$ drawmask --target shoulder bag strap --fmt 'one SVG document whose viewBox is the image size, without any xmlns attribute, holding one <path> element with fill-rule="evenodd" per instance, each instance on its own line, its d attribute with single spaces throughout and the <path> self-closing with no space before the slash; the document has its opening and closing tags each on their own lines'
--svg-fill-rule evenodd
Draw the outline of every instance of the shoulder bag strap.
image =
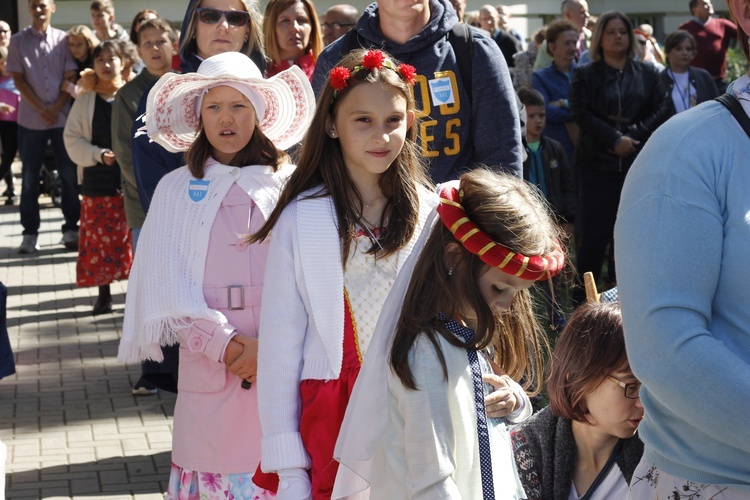
<svg viewBox="0 0 750 500">
<path fill-rule="evenodd" d="M 609 458 L 587 491 L 581 499 L 582 500 L 589 500 L 595 491 L 608 475 L 615 463 L 616 459 L 619 455 L 623 447 L 622 440 L 619 440 Z"/>
<path fill-rule="evenodd" d="M 750 137 L 750 117 L 748 117 L 739 101 L 733 94 L 726 93 L 714 99 L 727 108 L 738 122 L 749 137 Z"/>
</svg>

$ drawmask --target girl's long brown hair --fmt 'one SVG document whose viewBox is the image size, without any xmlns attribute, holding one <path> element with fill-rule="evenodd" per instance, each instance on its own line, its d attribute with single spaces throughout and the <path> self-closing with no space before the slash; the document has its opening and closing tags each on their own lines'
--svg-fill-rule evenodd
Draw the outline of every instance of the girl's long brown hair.
<svg viewBox="0 0 750 500">
<path fill-rule="evenodd" d="M 496 313 L 488 305 L 478 286 L 478 278 L 489 269 L 480 259 L 464 248 L 439 219 L 435 224 L 415 267 L 398 323 L 390 356 L 390 365 L 405 387 L 418 391 L 409 362 L 409 352 L 419 336 L 424 335 L 434 346 L 442 365 L 443 375 L 447 380 L 447 368 L 439 342 L 438 334 L 452 345 L 480 349 L 493 345 L 496 363 L 515 380 L 522 380 L 532 394 L 538 393 L 542 383 L 542 358 L 548 349 L 545 336 L 535 318 L 529 289 L 516 293 L 508 313 Z M 542 196 L 519 177 L 477 169 L 462 175 L 459 186 L 463 193 L 462 204 L 469 218 L 498 243 L 524 255 L 542 255 L 552 252 L 563 236 Z M 475 335 L 472 344 L 468 346 L 445 328 L 439 316 L 440 312 L 447 318 L 462 318 L 475 327 Z M 446 261 L 446 245 L 456 242 L 461 250 L 452 276 L 448 274 L 449 265 Z"/>
<path fill-rule="evenodd" d="M 230 166 L 266 165 L 273 167 L 275 172 L 280 165 L 288 161 L 287 153 L 276 148 L 272 141 L 265 136 L 259 127 L 256 118 L 255 129 L 250 140 L 244 148 L 237 152 L 229 163 Z M 205 163 L 213 154 L 214 148 L 209 141 L 203 128 L 202 121 L 199 135 L 190 147 L 185 153 L 184 158 L 189 170 L 194 177 L 200 179 L 205 175 Z"/>
<path fill-rule="evenodd" d="M 383 84 L 397 88 L 407 99 L 407 111 L 415 111 L 415 106 L 409 85 L 395 72 L 388 68 L 375 71 L 360 70 L 348 81 L 348 85 L 334 98 L 334 92 L 328 80 L 318 99 L 316 112 L 311 125 L 303 141 L 301 156 L 296 169 L 286 185 L 275 208 L 262 228 L 248 239 L 250 243 L 264 240 L 278 220 L 282 211 L 302 193 L 313 188 L 320 188 L 313 196 L 331 196 L 336 212 L 338 231 L 342 244 L 342 263 L 345 264 L 355 233 L 355 226 L 363 209 L 363 199 L 351 179 L 343 159 L 339 140 L 329 137 L 326 131 L 327 120 L 335 118 L 337 110 L 353 87 L 368 84 Z M 378 245 L 374 245 L 368 252 L 380 256 L 387 256 L 396 252 L 410 240 L 418 224 L 419 204 L 418 189 L 422 186 L 426 187 L 430 185 L 415 145 L 417 126 L 416 119 L 407 132 L 404 146 L 391 165 L 379 178 L 379 186 L 388 203 L 379 225 L 386 228 Z M 343 57 L 338 64 L 351 70 L 361 62 L 365 51 L 359 48 Z"/>
</svg>

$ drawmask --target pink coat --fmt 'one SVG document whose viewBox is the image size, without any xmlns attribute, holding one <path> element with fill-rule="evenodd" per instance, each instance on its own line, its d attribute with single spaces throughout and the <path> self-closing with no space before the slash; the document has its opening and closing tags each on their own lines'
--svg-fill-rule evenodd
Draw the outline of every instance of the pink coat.
<svg viewBox="0 0 750 500">
<path fill-rule="evenodd" d="M 174 412 L 172 462 L 187 470 L 217 473 L 254 473 L 260 461 L 261 430 L 258 415 L 256 387 L 246 390 L 242 389 L 240 379 L 226 370 L 223 360 L 226 347 L 232 337 L 239 332 L 257 338 L 263 277 L 268 251 L 268 242 L 246 246 L 238 235 L 252 234 L 262 226 L 265 218 L 246 193 L 235 182 L 225 197 L 212 226 L 206 260 L 203 291 L 208 306 L 223 313 L 229 322 L 223 327 L 208 320 L 199 319 L 190 327 L 179 331 L 180 342 L 179 392 Z M 229 310 L 229 306 L 243 308 Z M 229 305 L 228 292 L 232 297 Z"/>
</svg>

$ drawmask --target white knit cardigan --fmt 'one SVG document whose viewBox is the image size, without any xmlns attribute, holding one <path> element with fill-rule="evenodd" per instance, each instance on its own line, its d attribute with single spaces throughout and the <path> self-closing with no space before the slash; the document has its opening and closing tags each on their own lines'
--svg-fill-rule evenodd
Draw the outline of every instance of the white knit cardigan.
<svg viewBox="0 0 750 500">
<path fill-rule="evenodd" d="M 306 379 L 329 380 L 338 379 L 342 368 L 344 332 L 344 275 L 341 259 L 342 252 L 334 206 L 330 196 L 310 198 L 318 189 L 304 193 L 285 208 L 273 229 L 264 281 L 259 334 L 258 373 L 258 392 L 260 419 L 263 432 L 261 468 L 266 472 L 293 468 L 309 468 L 310 462 L 299 432 L 300 405 L 299 384 Z M 398 272 L 412 250 L 423 228 L 429 213 L 438 202 L 437 196 L 424 190 L 420 194 L 419 221 L 412 237 L 402 250 L 403 256 L 398 259 Z"/>
<path fill-rule="evenodd" d="M 63 134 L 64 142 L 68 155 L 77 166 L 77 176 L 78 184 L 82 184 L 83 178 L 83 168 L 94 166 L 101 161 L 102 154 L 107 150 L 91 143 L 92 137 L 94 112 L 97 93 L 93 91 L 89 91 L 78 96 L 72 106 L 66 122 Z"/>
<path fill-rule="evenodd" d="M 139 238 L 138 247 L 129 280 L 122 337 L 117 358 L 122 362 L 135 362 L 149 359 L 162 362 L 163 356 L 159 345 L 169 345 L 178 342 L 176 331 L 187 326 L 185 318 L 210 320 L 222 325 L 227 323 L 225 316 L 207 305 L 203 293 L 203 283 L 210 232 L 222 201 L 235 182 L 246 191 L 264 216 L 268 218 L 276 204 L 284 183 L 294 169 L 293 165 L 283 165 L 275 174 L 271 167 L 256 165 L 239 168 L 223 165 L 213 160 L 207 163 L 203 180 L 208 182 L 204 197 L 196 202 L 189 195 L 191 183 L 196 181 L 187 168 L 183 167 L 166 175 L 158 184 Z"/>
</svg>

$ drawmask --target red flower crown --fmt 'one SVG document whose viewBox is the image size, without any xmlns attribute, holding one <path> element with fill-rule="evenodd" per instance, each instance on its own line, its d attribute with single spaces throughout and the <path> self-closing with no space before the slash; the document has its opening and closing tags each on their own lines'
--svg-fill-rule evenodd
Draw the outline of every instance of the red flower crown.
<svg viewBox="0 0 750 500">
<path fill-rule="evenodd" d="M 447 186 L 440 191 L 440 203 L 437 210 L 444 224 L 454 236 L 471 253 L 478 256 L 487 265 L 498 268 L 508 274 L 528 280 L 540 281 L 549 279 L 558 274 L 564 266 L 565 256 L 559 244 L 551 254 L 543 256 L 533 256 L 529 257 L 515 252 L 496 242 L 469 219 L 461 203 L 461 193 L 453 187 Z"/>
<path fill-rule="evenodd" d="M 376 69 L 380 70 L 384 68 L 390 69 L 411 85 L 415 85 L 416 70 L 413 66 L 403 63 L 396 66 L 386 55 L 383 51 L 374 49 L 366 52 L 362 59 L 362 63 L 356 66 L 351 70 L 342 66 L 337 66 L 332 69 L 329 75 L 330 84 L 334 91 L 333 94 L 334 100 L 338 93 L 346 88 L 350 79 L 356 75 L 359 71 L 364 70 L 371 72 Z"/>
</svg>

